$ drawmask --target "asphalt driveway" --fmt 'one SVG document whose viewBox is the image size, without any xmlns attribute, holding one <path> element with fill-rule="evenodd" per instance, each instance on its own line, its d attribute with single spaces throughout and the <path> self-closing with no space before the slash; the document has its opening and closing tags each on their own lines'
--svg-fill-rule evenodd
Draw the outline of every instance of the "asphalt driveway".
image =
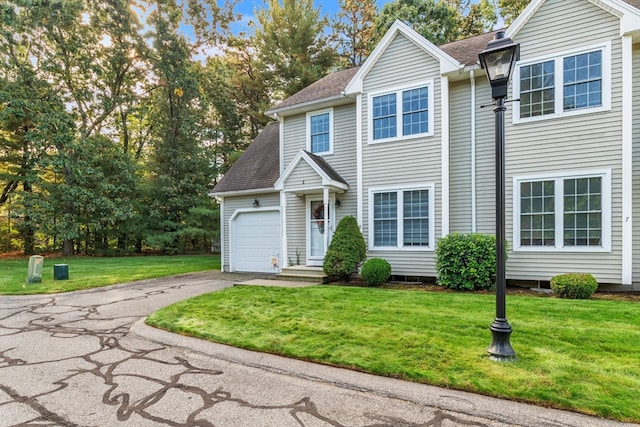
<svg viewBox="0 0 640 427">
<path fill-rule="evenodd" d="M 239 278 L 212 272 L 145 281 L 73 293 L 42 296 L 0 297 L 0 426 L 405 426 L 619 426 L 623 424 L 580 415 L 390 379 L 242 350 L 167 333 L 144 325 L 143 318 L 159 308 L 189 297 L 232 286 Z"/>
</svg>

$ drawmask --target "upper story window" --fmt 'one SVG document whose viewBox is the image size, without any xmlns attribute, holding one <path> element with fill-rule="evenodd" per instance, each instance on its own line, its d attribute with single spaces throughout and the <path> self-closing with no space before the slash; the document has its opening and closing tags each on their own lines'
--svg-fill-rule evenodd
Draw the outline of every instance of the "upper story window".
<svg viewBox="0 0 640 427">
<path fill-rule="evenodd" d="M 605 110 L 610 108 L 610 87 L 609 58 L 610 44 L 581 51 L 569 53 L 551 58 L 547 58 L 519 63 L 514 78 L 514 98 L 519 98 L 519 108 L 514 109 L 514 121 L 537 119 L 587 112 Z"/>
<path fill-rule="evenodd" d="M 604 171 L 565 176 L 556 176 L 529 178 L 514 178 L 514 213 L 514 250 L 610 250 L 610 171 Z"/>
<path fill-rule="evenodd" d="M 379 142 L 389 140 L 406 138 L 423 135 L 433 135 L 433 83 L 429 82 L 421 85 L 398 89 L 390 92 L 369 94 L 369 98 L 370 114 L 369 112 L 370 133 L 369 142 Z"/>
<path fill-rule="evenodd" d="M 311 153 L 318 154 L 328 154 L 333 152 L 333 110 L 331 109 L 307 114 L 307 148 Z"/>
<path fill-rule="evenodd" d="M 371 207 L 370 215 L 371 221 L 372 237 L 370 244 L 372 249 L 390 249 L 394 248 L 433 249 L 434 241 L 434 194 L 433 185 L 423 187 L 403 189 L 383 189 L 370 191 Z"/>
</svg>

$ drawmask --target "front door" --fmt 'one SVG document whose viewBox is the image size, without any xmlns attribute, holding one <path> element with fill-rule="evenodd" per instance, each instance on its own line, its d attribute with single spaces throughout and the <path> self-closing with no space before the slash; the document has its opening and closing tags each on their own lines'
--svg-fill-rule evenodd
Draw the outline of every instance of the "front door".
<svg viewBox="0 0 640 427">
<path fill-rule="evenodd" d="M 307 202 L 307 265 L 312 266 L 322 266 L 323 260 L 326 252 L 325 241 L 327 246 L 331 239 L 332 223 L 332 218 L 333 214 L 330 202 L 328 210 L 329 214 L 328 218 L 324 219 L 324 205 L 322 199 L 309 199 Z"/>
</svg>

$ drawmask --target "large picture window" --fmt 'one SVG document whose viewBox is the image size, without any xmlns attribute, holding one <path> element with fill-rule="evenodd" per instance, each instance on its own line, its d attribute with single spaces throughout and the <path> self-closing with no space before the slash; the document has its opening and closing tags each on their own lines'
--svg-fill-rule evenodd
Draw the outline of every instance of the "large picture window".
<svg viewBox="0 0 640 427">
<path fill-rule="evenodd" d="M 433 119 L 433 105 L 432 82 L 418 87 L 405 88 L 384 93 L 370 95 L 370 142 L 378 142 L 387 140 L 407 138 L 419 135 L 429 135 L 433 133 L 432 125 Z"/>
<path fill-rule="evenodd" d="M 428 186 L 424 188 L 371 191 L 371 214 L 373 230 L 372 248 L 402 248 L 433 249 L 434 240 L 433 231 L 434 222 L 433 213 L 433 186 Z"/>
<path fill-rule="evenodd" d="M 604 172 L 574 176 L 563 176 L 527 179 L 516 179 L 514 188 L 516 212 L 513 223 L 517 226 L 514 232 L 515 250 L 557 249 L 606 250 L 610 249 L 610 172 Z"/>
<path fill-rule="evenodd" d="M 606 45 L 591 49 L 585 52 L 567 54 L 541 60 L 520 63 L 516 70 L 516 75 L 514 79 L 514 98 L 519 99 L 519 108 L 514 110 L 514 120 L 550 117 L 610 108 L 610 77 L 608 69 L 610 47 Z"/>
</svg>

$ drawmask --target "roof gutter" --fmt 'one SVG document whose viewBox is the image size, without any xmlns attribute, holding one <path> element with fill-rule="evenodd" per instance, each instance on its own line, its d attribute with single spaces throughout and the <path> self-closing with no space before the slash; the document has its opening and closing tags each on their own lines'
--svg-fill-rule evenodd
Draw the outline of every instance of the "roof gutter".
<svg viewBox="0 0 640 427">
<path fill-rule="evenodd" d="M 238 196 L 259 194 L 272 193 L 278 192 L 273 186 L 269 188 L 256 189 L 240 190 L 235 190 L 229 191 L 217 192 L 211 191 L 213 192 L 208 193 L 208 196 L 213 197 L 223 197 Z"/>
<path fill-rule="evenodd" d="M 305 112 L 309 111 L 309 107 L 314 107 L 319 108 L 332 105 L 338 101 L 350 99 L 343 90 L 340 94 L 324 98 L 318 99 L 280 108 L 271 109 L 266 111 L 265 114 L 275 119 L 279 116 L 283 116 L 288 115 Z"/>
</svg>

